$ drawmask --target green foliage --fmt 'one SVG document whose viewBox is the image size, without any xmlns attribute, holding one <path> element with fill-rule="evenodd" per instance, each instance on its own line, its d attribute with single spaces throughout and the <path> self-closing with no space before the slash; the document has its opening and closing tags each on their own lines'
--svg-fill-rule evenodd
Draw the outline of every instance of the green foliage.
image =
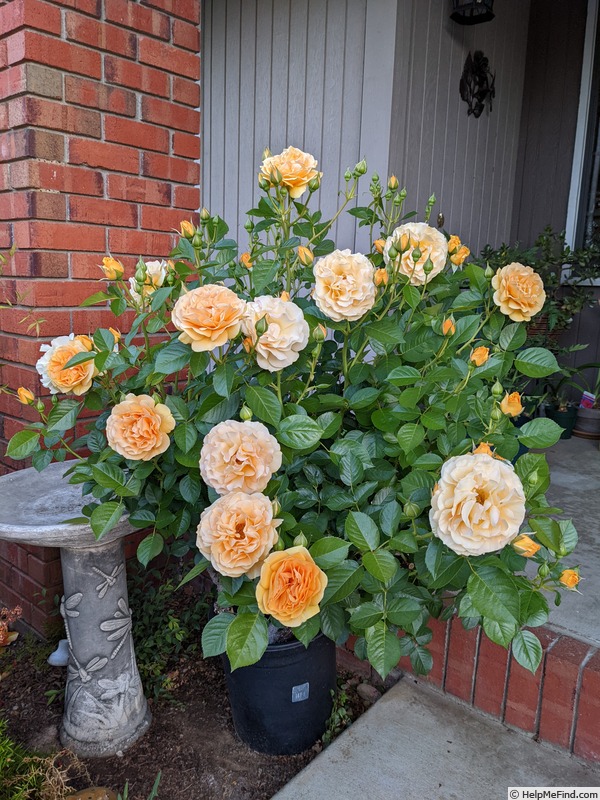
<svg viewBox="0 0 600 800">
<path fill-rule="evenodd" d="M 155 800 L 158 796 L 158 792 L 161 776 L 161 771 L 157 775 L 154 783 L 150 793 L 148 796 L 147 800 Z M 127 781 L 124 788 L 123 792 L 118 794 L 117 800 L 129 800 L 129 786 Z"/>
</svg>

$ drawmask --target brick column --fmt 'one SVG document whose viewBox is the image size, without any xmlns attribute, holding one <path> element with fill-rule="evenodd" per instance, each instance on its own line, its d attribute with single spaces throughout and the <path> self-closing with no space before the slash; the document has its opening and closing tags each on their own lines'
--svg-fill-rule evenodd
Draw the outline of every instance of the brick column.
<svg viewBox="0 0 600 800">
<path fill-rule="evenodd" d="M 183 219 L 192 219 L 199 204 L 199 152 L 200 0 L 54 0 L 10 0 L 0 8 L 0 249 L 15 244 L 18 250 L 0 278 L 0 300 L 12 304 L 0 310 L 0 384 L 15 389 L 22 385 L 41 394 L 35 366 L 41 342 L 69 333 L 90 333 L 107 321 L 101 309 L 76 309 L 84 297 L 100 289 L 98 264 L 107 252 L 121 259 L 132 274 L 136 257 L 159 258 L 167 255 L 174 241 L 172 230 Z M 61 587 L 56 552 L 16 549 L 0 543 L 0 603 L 24 605 L 24 619 L 40 630 L 46 617 L 35 596 L 44 585 L 51 595 Z M 0 394 L 0 474 L 24 465 L 4 457 L 6 442 L 32 412 L 5 394 Z"/>
</svg>

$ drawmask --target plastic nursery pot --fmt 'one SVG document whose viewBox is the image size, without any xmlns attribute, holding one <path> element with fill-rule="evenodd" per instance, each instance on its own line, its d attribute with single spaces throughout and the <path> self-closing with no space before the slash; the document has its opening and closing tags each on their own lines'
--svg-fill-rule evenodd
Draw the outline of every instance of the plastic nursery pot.
<svg viewBox="0 0 600 800">
<path fill-rule="evenodd" d="M 324 734 L 333 704 L 333 695 L 336 689 L 336 644 L 320 633 L 306 649 L 300 641 L 269 645 L 258 663 L 231 672 L 227 656 L 223 658 L 230 703 L 235 730 L 240 739 L 254 750 L 272 755 L 292 755 L 308 749 Z"/>
<path fill-rule="evenodd" d="M 600 408 L 590 408 L 580 407 L 576 409 L 577 413 L 576 424 L 572 434 L 583 438 L 596 439 L 600 439 Z"/>
<path fill-rule="evenodd" d="M 546 417 L 552 420 L 565 429 L 559 438 L 563 439 L 567 439 L 571 438 L 577 417 L 577 407 L 568 407 L 564 410 L 560 410 L 554 406 L 550 405 L 546 405 L 544 408 Z"/>
</svg>

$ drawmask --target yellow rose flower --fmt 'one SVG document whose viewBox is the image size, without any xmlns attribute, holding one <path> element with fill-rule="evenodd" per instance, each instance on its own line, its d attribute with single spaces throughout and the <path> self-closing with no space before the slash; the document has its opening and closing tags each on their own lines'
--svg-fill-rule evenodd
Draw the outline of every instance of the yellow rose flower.
<svg viewBox="0 0 600 800">
<path fill-rule="evenodd" d="M 261 569 L 259 582 L 256 588 L 256 596 L 259 608 L 263 614 L 272 616 L 282 624 L 289 627 L 296 627 L 320 612 L 319 604 L 323 597 L 328 580 L 326 575 L 315 563 L 307 549 L 301 545 L 286 550 L 273 552 L 265 560 Z"/>
<path fill-rule="evenodd" d="M 463 245 L 461 245 L 457 252 L 451 255 L 450 258 L 451 263 L 457 266 L 461 266 L 470 254 L 470 249 Z"/>
<path fill-rule="evenodd" d="M 103 258 L 100 268 L 108 280 L 117 280 L 123 277 L 124 272 L 124 268 L 121 262 L 113 257 L 108 256 Z"/>
<path fill-rule="evenodd" d="M 183 342 L 190 345 L 195 352 L 210 351 L 222 346 L 239 334 L 246 304 L 231 290 L 224 286 L 213 284 L 206 284 L 182 295 L 176 302 L 171 315 L 174 326 L 181 332 L 179 339 Z"/>
<path fill-rule="evenodd" d="M 500 404 L 500 409 L 505 415 L 513 417 L 519 416 L 523 410 L 521 399 L 521 396 L 517 391 L 510 394 L 507 393 Z"/>
<path fill-rule="evenodd" d="M 525 516 L 525 496 L 521 482 L 511 464 L 484 453 L 478 453 L 452 457 L 443 464 L 440 479 L 433 491 L 429 518 L 432 531 L 454 552 L 462 556 L 480 555 L 499 550 L 512 541 L 518 533 Z"/>
<path fill-rule="evenodd" d="M 382 254 L 386 243 L 384 239 L 378 239 L 373 242 L 373 245 L 375 249 L 378 253 Z"/>
<path fill-rule="evenodd" d="M 489 357 L 489 347 L 481 346 L 474 349 L 470 355 L 470 359 L 475 365 L 479 367 L 486 363 Z"/>
<path fill-rule="evenodd" d="M 559 577 L 559 582 L 569 589 L 575 589 L 580 581 L 580 578 L 578 570 L 572 569 L 565 569 Z"/>
<path fill-rule="evenodd" d="M 307 247 L 300 245 L 297 249 L 298 258 L 303 266 L 311 266 L 314 260 L 314 255 L 311 250 Z"/>
<path fill-rule="evenodd" d="M 396 228 L 390 237 L 386 241 L 383 254 L 385 263 L 392 264 L 394 269 L 399 273 L 406 276 L 412 285 L 420 286 L 430 281 L 443 270 L 446 265 L 448 254 L 448 243 L 443 234 L 425 223 L 409 223 Z M 394 258 L 390 258 L 389 252 L 392 245 L 398 253 Z"/>
<path fill-rule="evenodd" d="M 448 251 L 449 255 L 453 255 L 458 251 L 462 244 L 460 238 L 456 235 L 451 235 L 448 241 Z"/>
<path fill-rule="evenodd" d="M 320 178 L 322 174 L 317 169 L 317 162 L 312 155 L 304 152 L 295 147 L 291 146 L 278 155 L 265 157 L 260 169 L 260 176 L 274 184 L 274 177 L 280 178 L 277 182 L 288 188 L 290 197 L 297 199 L 307 190 L 309 182 L 315 178 Z"/>
<path fill-rule="evenodd" d="M 41 377 L 41 382 L 53 394 L 61 393 L 79 396 L 84 394 L 91 388 L 93 379 L 98 373 L 93 359 L 84 362 L 65 369 L 65 365 L 77 354 L 91 352 L 91 340 L 86 336 L 71 335 L 54 338 L 49 345 L 42 345 L 39 350 L 45 354 L 37 361 L 36 368 Z"/>
<path fill-rule="evenodd" d="M 260 296 L 246 304 L 246 311 L 242 321 L 242 329 L 246 337 L 250 338 L 253 344 L 258 366 L 270 372 L 277 372 L 294 363 L 299 357 L 301 351 L 307 346 L 310 330 L 300 307 L 289 300 L 268 296 Z M 267 329 L 259 337 L 256 326 L 263 319 Z"/>
<path fill-rule="evenodd" d="M 497 270 L 496 274 L 492 279 L 492 286 L 495 291 L 493 297 L 494 303 L 500 308 L 501 312 L 516 322 L 527 322 L 544 307 L 546 296 L 542 279 L 531 267 L 515 262 Z"/>
<path fill-rule="evenodd" d="M 518 554 L 528 558 L 533 557 L 541 548 L 540 544 L 534 541 L 531 537 L 526 534 L 521 534 L 510 544 Z"/>
<path fill-rule="evenodd" d="M 374 277 L 374 281 L 376 286 L 384 285 L 384 286 L 388 284 L 389 280 L 389 275 L 387 269 L 383 268 L 378 268 L 380 269 L 375 270 Z"/>
<path fill-rule="evenodd" d="M 26 405 L 32 404 L 35 400 L 35 396 L 30 390 L 20 386 L 17 390 L 17 398 L 21 404 Z"/>
<path fill-rule="evenodd" d="M 456 327 L 454 322 L 452 318 L 448 318 L 443 321 L 442 327 L 442 332 L 444 336 L 453 336 L 456 331 Z"/>
<path fill-rule="evenodd" d="M 193 237 L 195 232 L 195 228 L 191 221 L 183 220 L 180 224 L 180 231 L 182 236 L 189 239 Z"/>
<path fill-rule="evenodd" d="M 106 423 L 106 433 L 109 446 L 118 453 L 129 460 L 147 461 L 166 451 L 171 443 L 168 435 L 175 427 L 175 421 L 169 409 L 165 404 L 157 403 L 148 395 L 136 395 L 129 393 L 122 402 L 113 407 Z"/>
<path fill-rule="evenodd" d="M 373 266 L 367 257 L 361 254 L 352 254 L 349 249 L 341 251 L 336 250 L 316 262 L 314 267 L 315 285 L 313 296 L 317 307 L 327 316 L 335 321 L 349 320 L 355 321 L 361 318 L 373 307 L 376 297 Z"/>
<path fill-rule="evenodd" d="M 76 335 L 74 340 L 81 342 L 87 351 L 90 352 L 94 349 L 94 345 L 92 340 L 89 336 L 85 335 Z"/>
<path fill-rule="evenodd" d="M 251 259 L 249 252 L 245 252 L 240 255 L 240 262 L 246 269 L 251 270 L 253 265 Z"/>
<path fill-rule="evenodd" d="M 121 338 L 121 334 L 119 330 L 109 327 L 108 329 L 111 334 L 113 335 L 115 342 L 115 343 L 119 342 Z"/>
<path fill-rule="evenodd" d="M 204 482 L 221 495 L 234 491 L 241 491 L 247 493 L 260 492 L 264 490 L 272 476 L 281 467 L 282 457 L 280 445 L 263 424 L 255 421 L 240 422 L 233 420 L 226 420 L 214 426 L 204 439 L 200 455 L 200 472 Z"/>
<path fill-rule="evenodd" d="M 224 495 L 202 512 L 198 527 L 196 544 L 202 555 L 210 561 L 214 569 L 221 574 L 234 578 L 245 575 L 251 579 L 259 575 L 262 563 L 278 538 L 277 528 L 283 520 L 273 518 L 273 507 L 269 498 L 260 493 L 247 494 L 239 490 Z"/>
</svg>

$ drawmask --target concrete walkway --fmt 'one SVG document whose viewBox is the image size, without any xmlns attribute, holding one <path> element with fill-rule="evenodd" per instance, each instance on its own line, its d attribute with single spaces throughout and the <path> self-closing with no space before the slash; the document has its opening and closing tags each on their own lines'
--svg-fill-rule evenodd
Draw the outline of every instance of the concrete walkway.
<svg viewBox="0 0 600 800">
<path fill-rule="evenodd" d="M 600 766 L 585 765 L 562 751 L 555 750 L 507 728 L 416 682 L 411 677 L 405 677 L 278 793 L 273 800 L 467 800 L 505 800 L 508 787 L 597 787 L 600 792 Z"/>
</svg>

